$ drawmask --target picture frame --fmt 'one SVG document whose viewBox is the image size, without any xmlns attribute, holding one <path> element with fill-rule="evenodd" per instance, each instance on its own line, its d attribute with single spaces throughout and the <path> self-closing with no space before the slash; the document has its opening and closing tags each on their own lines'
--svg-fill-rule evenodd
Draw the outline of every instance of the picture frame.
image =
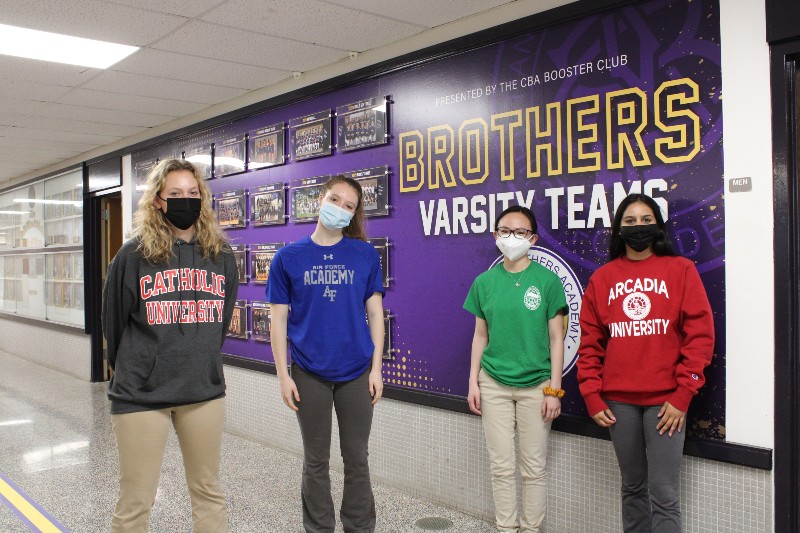
<svg viewBox="0 0 800 533">
<path fill-rule="evenodd" d="M 361 186 L 362 190 L 362 201 L 364 208 L 364 213 L 365 217 L 385 216 L 389 214 L 389 189 L 388 180 L 389 170 L 388 165 L 384 165 L 376 167 L 342 173 L 343 176 L 351 178 L 358 182 Z"/>
<path fill-rule="evenodd" d="M 319 199 L 323 192 L 325 183 L 332 177 L 329 175 L 315 177 L 296 180 L 291 188 L 291 213 L 290 218 L 292 222 L 298 223 L 316 221 L 319 215 L 320 204 Z"/>
<path fill-rule="evenodd" d="M 247 339 L 248 334 L 247 323 L 247 304 L 246 300 L 236 300 L 232 317 L 226 335 L 230 337 L 237 338 Z"/>
<path fill-rule="evenodd" d="M 246 209 L 246 191 L 243 189 L 238 189 L 221 193 L 215 196 L 215 207 L 219 224 L 224 229 L 239 228 L 243 228 L 247 226 Z"/>
<path fill-rule="evenodd" d="M 286 195 L 284 181 L 258 187 L 250 191 L 250 210 L 251 224 L 254 226 L 277 225 L 286 223 L 285 204 L 285 199 Z"/>
<path fill-rule="evenodd" d="M 294 161 L 298 161 L 330 155 L 332 151 L 332 113 L 330 109 L 297 118 L 289 121 L 289 130 L 291 150 L 291 156 Z"/>
<path fill-rule="evenodd" d="M 250 171 L 285 164 L 286 160 L 285 147 L 285 123 L 281 122 L 262 128 L 248 132 L 247 148 L 247 170 Z"/>
<path fill-rule="evenodd" d="M 377 237 L 373 238 L 369 238 L 368 241 L 377 250 L 379 255 L 383 278 L 382 285 L 384 288 L 388 288 L 392 279 L 389 274 L 389 251 L 390 245 L 388 237 Z"/>
<path fill-rule="evenodd" d="M 388 96 L 377 96 L 368 99 L 336 107 L 337 141 L 336 150 L 346 152 L 388 143 Z"/>
<path fill-rule="evenodd" d="M 213 144 L 213 176 L 216 178 L 239 174 L 246 171 L 246 135 L 242 134 L 229 137 Z"/>
<path fill-rule="evenodd" d="M 251 280 L 254 284 L 266 284 L 268 280 L 270 266 L 276 252 L 286 244 L 283 242 L 276 242 L 274 243 L 254 244 L 250 246 Z"/>
<path fill-rule="evenodd" d="M 158 159 L 156 158 L 151 158 L 139 161 L 138 161 L 133 164 L 133 175 L 136 191 L 144 191 L 146 187 L 147 178 L 152 169 L 156 166 Z"/>
<path fill-rule="evenodd" d="M 392 320 L 393 316 L 390 310 L 383 308 L 384 326 L 384 344 L 382 358 L 385 360 L 390 360 L 394 358 L 395 351 L 392 345 Z"/>
<path fill-rule="evenodd" d="M 230 246 L 233 252 L 234 257 L 236 261 L 238 272 L 238 279 L 240 284 L 247 283 L 249 277 L 247 273 L 247 260 L 246 256 L 247 252 L 247 246 L 243 244 L 231 244 Z"/>
<path fill-rule="evenodd" d="M 270 343 L 271 341 L 270 335 L 271 317 L 270 303 L 261 301 L 251 301 L 251 325 L 252 323 L 251 339 L 257 342 Z"/>
<path fill-rule="evenodd" d="M 209 143 L 196 145 L 188 149 L 183 152 L 183 159 L 193 163 L 202 179 L 209 180 L 213 178 L 213 144 Z"/>
</svg>

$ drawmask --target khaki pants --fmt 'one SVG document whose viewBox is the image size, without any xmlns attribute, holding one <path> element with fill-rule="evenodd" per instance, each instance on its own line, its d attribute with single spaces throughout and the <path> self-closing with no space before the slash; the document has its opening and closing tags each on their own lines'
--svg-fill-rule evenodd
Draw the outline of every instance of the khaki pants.
<svg viewBox="0 0 800 533">
<path fill-rule="evenodd" d="M 112 415 L 112 425 L 117 441 L 120 469 L 120 492 L 111 527 L 111 533 L 135 533 L 148 531 L 150 513 L 155 499 L 170 423 L 174 426 L 181 448 L 187 483 L 192 505 L 193 533 L 226 533 L 228 529 L 226 502 L 219 481 L 220 456 L 225 410 L 225 398 L 215 400 L 172 408 Z"/>
<path fill-rule="evenodd" d="M 545 516 L 547 492 L 546 482 L 547 478 L 546 469 L 547 440 L 551 423 L 545 423 L 541 412 L 543 401 L 543 388 L 549 381 L 534 387 L 522 388 L 510 387 L 500 384 L 481 370 L 479 376 L 482 418 L 485 436 L 491 464 L 492 482 L 497 527 L 500 531 L 512 533 L 523 532 L 539 532 Z M 516 427 L 518 433 L 519 447 L 519 467 L 522 480 L 522 509 L 518 516 L 516 477 L 516 458 L 514 436 Z"/>
</svg>

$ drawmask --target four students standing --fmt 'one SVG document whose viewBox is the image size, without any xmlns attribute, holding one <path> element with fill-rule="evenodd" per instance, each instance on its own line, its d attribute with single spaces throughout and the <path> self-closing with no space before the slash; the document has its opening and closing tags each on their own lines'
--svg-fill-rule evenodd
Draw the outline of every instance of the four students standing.
<svg viewBox="0 0 800 533">
<path fill-rule="evenodd" d="M 189 162 L 162 161 L 151 176 L 137 216 L 136 237 L 122 248 L 109 269 L 103 312 L 109 362 L 115 373 L 108 389 L 120 457 L 120 498 L 111 531 L 146 531 L 169 421 L 178 431 L 192 500 L 195 531 L 227 531 L 227 516 L 219 482 L 219 456 L 224 414 L 224 382 L 219 348 L 234 307 L 238 277 L 235 262 L 211 210 L 209 191 Z M 704 382 L 703 371 L 713 355 L 713 322 L 707 298 L 694 264 L 673 253 L 657 203 L 645 195 L 630 195 L 619 207 L 611 230 L 611 262 L 597 270 L 587 286 L 580 317 L 582 332 L 578 370 L 579 387 L 594 421 L 610 429 L 622 476 L 623 521 L 626 533 L 680 531 L 679 476 L 686 412 L 692 398 Z M 364 240 L 362 192 L 356 181 L 339 176 L 326 183 L 317 225 L 312 235 L 281 249 L 273 259 L 266 291 L 272 310 L 272 347 L 284 402 L 298 415 L 305 454 L 301 488 L 304 528 L 310 532 L 333 532 L 336 522 L 329 477 L 332 410 L 336 410 L 345 475 L 340 519 L 346 531 L 375 531 L 375 510 L 369 474 L 368 445 L 374 404 L 382 397 L 383 289 L 379 254 Z M 471 355 L 468 402 L 471 411 L 481 416 L 491 463 L 497 527 L 502 531 L 538 531 L 545 516 L 547 439 L 551 422 L 561 414 L 565 297 L 559 277 L 528 258 L 528 251 L 538 238 L 536 218 L 526 207 L 512 206 L 497 217 L 494 238 L 504 260 L 475 279 L 463 307 L 476 316 Z M 519 469 L 523 480 L 521 505 L 517 505 L 515 432 L 519 442 Z M 158 313 L 159 306 L 176 306 L 179 314 Z"/>
</svg>

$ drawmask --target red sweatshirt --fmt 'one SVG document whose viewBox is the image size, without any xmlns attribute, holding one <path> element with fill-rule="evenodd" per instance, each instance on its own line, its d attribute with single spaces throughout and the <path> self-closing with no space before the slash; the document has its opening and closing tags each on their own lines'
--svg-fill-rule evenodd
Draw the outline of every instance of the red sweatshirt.
<svg viewBox="0 0 800 533">
<path fill-rule="evenodd" d="M 691 400 L 705 381 L 703 370 L 711 361 L 714 345 L 714 329 L 712 313 L 705 290 L 694 264 L 686 258 L 653 255 L 644 260 L 633 261 L 624 257 L 618 258 L 599 268 L 591 277 L 583 298 L 580 316 L 581 340 L 577 365 L 579 386 L 591 416 L 608 407 L 604 400 L 610 400 L 645 406 L 661 405 L 666 401 L 682 411 L 687 412 Z"/>
</svg>

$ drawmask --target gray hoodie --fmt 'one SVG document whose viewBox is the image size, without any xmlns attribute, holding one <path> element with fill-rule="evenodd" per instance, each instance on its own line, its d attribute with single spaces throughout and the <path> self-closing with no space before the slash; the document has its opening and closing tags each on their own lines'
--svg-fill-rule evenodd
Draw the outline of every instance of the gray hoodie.
<svg viewBox="0 0 800 533">
<path fill-rule="evenodd" d="M 137 250 L 138 241 L 132 240 L 125 243 L 114 258 L 108 270 L 104 291 L 102 315 L 103 328 L 107 344 L 107 359 L 114 373 L 108 389 L 112 415 L 157 409 L 206 401 L 225 396 L 225 387 L 220 350 L 234 309 L 238 286 L 238 272 L 234 257 L 228 248 L 213 260 L 204 258 L 195 240 L 188 243 L 176 238 L 173 248 L 173 256 L 167 264 L 154 265 L 144 259 Z"/>
</svg>

